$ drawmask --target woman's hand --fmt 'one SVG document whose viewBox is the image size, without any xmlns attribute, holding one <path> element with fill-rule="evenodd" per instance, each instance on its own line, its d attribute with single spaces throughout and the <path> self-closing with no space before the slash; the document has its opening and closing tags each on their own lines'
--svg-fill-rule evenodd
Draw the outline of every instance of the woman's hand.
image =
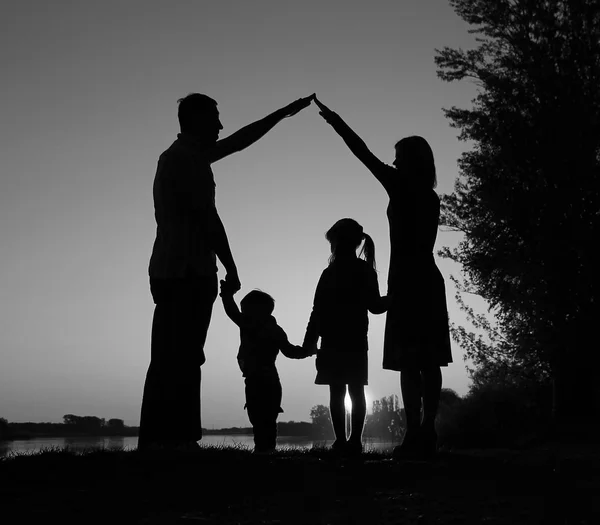
<svg viewBox="0 0 600 525">
<path fill-rule="evenodd" d="M 327 122 L 331 124 L 334 119 L 338 118 L 339 120 L 339 116 L 329 108 L 316 98 L 316 94 L 314 97 L 314 101 L 320 110 L 319 113 Z"/>
<path fill-rule="evenodd" d="M 307 352 L 308 356 L 316 355 L 318 351 L 317 344 L 315 341 L 314 343 L 310 344 L 303 345 L 303 349 Z"/>
</svg>

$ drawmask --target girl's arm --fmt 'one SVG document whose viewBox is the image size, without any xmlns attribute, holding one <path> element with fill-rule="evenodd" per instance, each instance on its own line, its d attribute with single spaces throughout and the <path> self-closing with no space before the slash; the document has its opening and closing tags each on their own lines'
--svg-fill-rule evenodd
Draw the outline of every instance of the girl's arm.
<svg viewBox="0 0 600 525">
<path fill-rule="evenodd" d="M 367 298 L 368 296 L 368 310 L 373 314 L 381 314 L 387 311 L 390 303 L 390 296 L 381 296 L 379 289 L 377 275 L 374 270 L 369 272 Z"/>
<path fill-rule="evenodd" d="M 395 174 L 395 170 L 378 159 L 368 148 L 365 143 L 343 120 L 339 115 L 320 102 L 315 95 L 314 100 L 320 110 L 320 114 L 334 129 L 343 140 L 351 151 L 369 170 L 387 190 L 390 182 L 390 178 Z"/>
<path fill-rule="evenodd" d="M 313 308 L 310 316 L 302 346 L 306 349 L 315 349 L 321 332 L 320 326 L 321 322 L 323 303 L 325 295 L 325 272 L 323 272 L 317 286 L 313 303 Z"/>
</svg>

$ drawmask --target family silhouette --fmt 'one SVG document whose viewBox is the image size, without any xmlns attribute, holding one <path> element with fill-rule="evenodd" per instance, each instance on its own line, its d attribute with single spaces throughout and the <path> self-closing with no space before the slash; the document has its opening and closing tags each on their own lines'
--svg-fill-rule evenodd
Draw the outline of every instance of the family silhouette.
<svg viewBox="0 0 600 525">
<path fill-rule="evenodd" d="M 220 294 L 226 314 L 240 329 L 240 345 L 237 360 L 245 381 L 246 410 L 253 428 L 256 454 L 272 454 L 275 450 L 278 415 L 281 411 L 282 388 L 275 363 L 279 350 L 288 358 L 305 358 L 316 354 L 316 384 L 329 385 L 331 418 L 336 439 L 331 448 L 342 455 L 351 456 L 362 453 L 362 434 L 366 413 L 364 386 L 368 384 L 368 312 L 386 315 L 383 368 L 400 372 L 400 384 L 408 424 L 403 442 L 393 450 L 396 459 L 429 459 L 436 453 L 435 423 L 442 383 L 441 368 L 452 362 L 444 281 L 433 256 L 440 210 L 433 153 L 427 141 L 418 135 L 405 138 L 396 143 L 393 167 L 381 162 L 344 120 L 313 95 L 299 99 L 219 141 L 221 126 L 216 100 L 195 92 L 178 101 L 180 132 L 172 145 L 159 157 L 153 192 L 157 231 L 149 266 L 150 290 L 155 304 L 151 341 L 151 357 L 144 386 L 138 449 L 196 447 L 202 436 L 200 412 L 201 365 L 205 362 L 204 346 L 218 287 L 216 257 L 223 265 L 227 275 L 220 282 Z M 380 295 L 376 270 L 374 242 L 357 221 L 342 217 L 325 233 L 332 255 L 316 286 L 314 301 L 302 346 L 292 345 L 273 315 L 275 300 L 263 291 L 253 290 L 237 305 L 233 297 L 242 287 L 224 226 L 215 207 L 215 183 L 211 164 L 254 143 L 284 119 L 313 104 L 318 105 L 320 115 L 329 123 L 350 149 L 383 186 L 389 196 L 388 215 L 391 247 L 387 297 Z M 344 401 L 347 390 L 352 401 L 351 434 L 346 435 Z M 168 418 L 173 424 L 166 430 L 162 422 Z"/>
</svg>

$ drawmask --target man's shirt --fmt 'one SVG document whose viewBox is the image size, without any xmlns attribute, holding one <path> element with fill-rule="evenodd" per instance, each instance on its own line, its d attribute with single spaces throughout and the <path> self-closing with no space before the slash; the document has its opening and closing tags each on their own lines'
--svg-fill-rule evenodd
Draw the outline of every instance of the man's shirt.
<svg viewBox="0 0 600 525">
<path fill-rule="evenodd" d="M 215 204 L 215 183 L 210 164 L 199 143 L 192 137 L 180 133 L 175 141 L 159 158 L 153 189 L 154 208 L 157 227 L 155 240 L 149 266 L 149 275 L 153 278 L 187 278 L 197 276 L 212 276 L 217 272 L 216 257 L 211 245 L 211 233 L 214 232 L 217 216 Z"/>
</svg>

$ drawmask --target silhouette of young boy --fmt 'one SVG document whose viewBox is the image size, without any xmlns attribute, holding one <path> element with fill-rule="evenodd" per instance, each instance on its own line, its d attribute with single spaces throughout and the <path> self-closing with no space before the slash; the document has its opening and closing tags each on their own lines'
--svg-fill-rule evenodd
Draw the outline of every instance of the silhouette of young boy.
<svg viewBox="0 0 600 525">
<path fill-rule="evenodd" d="M 286 334 L 272 315 L 275 303 L 273 298 L 268 294 L 259 290 L 250 291 L 240 302 L 241 313 L 233 297 L 234 289 L 227 281 L 220 280 L 221 290 L 220 294 L 226 314 L 240 329 L 240 337 L 241 341 L 237 359 L 245 381 L 246 410 L 253 429 L 255 447 L 254 454 L 271 454 L 275 451 L 277 432 L 277 417 L 281 411 L 282 389 L 275 361 L 280 350 L 287 358 L 300 359 L 314 355 L 314 351 L 305 349 L 290 343 Z"/>
</svg>

